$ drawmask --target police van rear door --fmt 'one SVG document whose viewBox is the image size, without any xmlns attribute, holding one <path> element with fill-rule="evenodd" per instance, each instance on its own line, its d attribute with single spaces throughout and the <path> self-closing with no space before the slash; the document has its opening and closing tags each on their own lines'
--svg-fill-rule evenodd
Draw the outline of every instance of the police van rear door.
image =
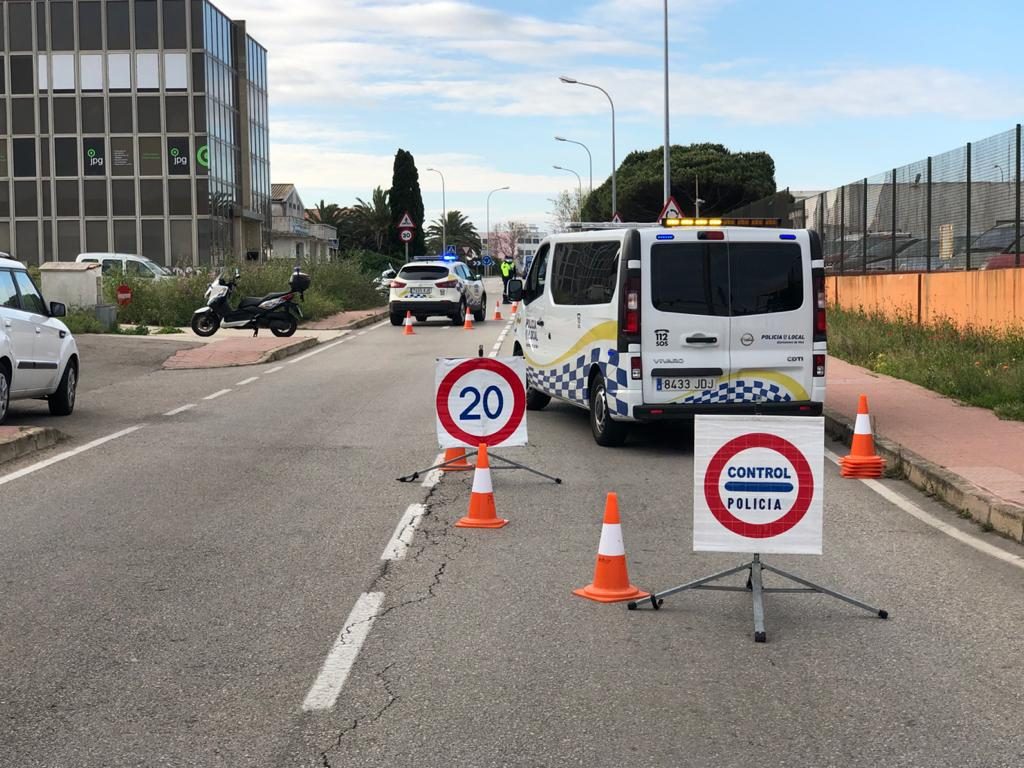
<svg viewBox="0 0 1024 768">
<path fill-rule="evenodd" d="M 720 388 L 730 377 L 729 342 L 730 338 L 728 250 L 724 230 L 703 231 L 690 228 L 654 229 L 641 231 L 642 270 L 641 285 L 641 339 L 644 403 L 651 404 L 704 402 L 716 398 Z"/>
<path fill-rule="evenodd" d="M 733 377 L 729 394 L 732 402 L 784 402 L 809 400 L 813 382 L 814 302 L 809 235 L 807 231 L 751 228 L 730 228 L 728 232 L 730 275 L 730 358 Z"/>
</svg>

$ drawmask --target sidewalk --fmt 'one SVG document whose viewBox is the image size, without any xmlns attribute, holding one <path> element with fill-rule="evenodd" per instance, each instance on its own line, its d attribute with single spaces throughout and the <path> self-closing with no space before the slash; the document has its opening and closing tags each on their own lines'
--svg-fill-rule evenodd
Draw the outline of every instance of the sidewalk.
<svg viewBox="0 0 1024 768">
<path fill-rule="evenodd" d="M 872 372 L 830 357 L 827 368 L 826 414 L 832 433 L 847 433 L 855 418 L 859 394 L 867 395 L 879 453 L 888 459 L 890 466 L 899 463 L 911 482 L 959 509 L 969 511 L 974 518 L 1021 542 L 1024 537 L 1024 422 L 999 420 L 990 410 L 964 405 L 909 382 Z"/>
</svg>

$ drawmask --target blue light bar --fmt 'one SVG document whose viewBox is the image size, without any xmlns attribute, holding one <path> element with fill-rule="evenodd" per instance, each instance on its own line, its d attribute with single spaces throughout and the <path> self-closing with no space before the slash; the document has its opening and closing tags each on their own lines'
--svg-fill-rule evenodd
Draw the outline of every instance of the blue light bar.
<svg viewBox="0 0 1024 768">
<path fill-rule="evenodd" d="M 656 237 L 657 240 L 674 240 L 675 236 L 673 234 L 669 234 L 665 233 L 666 234 L 657 234 Z"/>
<path fill-rule="evenodd" d="M 796 240 L 797 236 L 794 234 L 780 234 L 779 237 L 783 240 Z"/>
</svg>

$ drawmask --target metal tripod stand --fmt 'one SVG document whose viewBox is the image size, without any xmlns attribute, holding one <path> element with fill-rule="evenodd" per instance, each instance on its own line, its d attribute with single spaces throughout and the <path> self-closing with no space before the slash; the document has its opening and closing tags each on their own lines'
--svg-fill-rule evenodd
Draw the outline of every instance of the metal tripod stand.
<svg viewBox="0 0 1024 768">
<path fill-rule="evenodd" d="M 766 642 L 763 594 L 768 593 L 790 593 L 813 592 L 825 594 L 875 614 L 882 619 L 888 619 L 888 612 L 764 563 L 760 560 L 760 554 L 754 554 L 752 560 L 730 569 L 704 577 L 670 589 L 655 593 L 639 601 L 632 601 L 627 604 L 628 610 L 634 610 L 649 601 L 653 609 L 658 610 L 662 604 L 664 597 L 686 590 L 707 590 L 743 592 L 748 591 L 752 592 L 754 627 L 754 641 L 761 643 Z M 769 588 L 763 586 L 762 570 L 767 570 L 802 586 L 798 588 Z M 714 585 L 709 583 L 749 569 L 748 581 L 746 587 Z"/>
<path fill-rule="evenodd" d="M 561 478 L 551 476 L 522 464 L 513 461 L 488 451 L 488 457 L 503 463 L 503 465 L 491 467 L 492 470 L 520 469 L 537 475 L 558 484 L 562 483 Z M 423 474 L 435 469 L 447 467 L 458 462 L 476 455 L 480 451 L 473 449 L 465 453 L 465 455 L 412 473 L 408 475 L 397 478 L 398 482 L 414 482 Z"/>
</svg>

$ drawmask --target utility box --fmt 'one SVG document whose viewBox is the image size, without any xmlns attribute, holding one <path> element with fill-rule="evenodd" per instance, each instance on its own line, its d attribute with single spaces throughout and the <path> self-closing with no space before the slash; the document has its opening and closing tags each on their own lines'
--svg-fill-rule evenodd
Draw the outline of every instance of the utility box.
<svg viewBox="0 0 1024 768">
<path fill-rule="evenodd" d="M 102 286 L 102 273 L 99 263 L 62 262 L 48 262 L 40 266 L 42 295 L 47 302 L 54 301 L 63 303 L 69 307 L 92 308 L 103 303 Z"/>
</svg>

